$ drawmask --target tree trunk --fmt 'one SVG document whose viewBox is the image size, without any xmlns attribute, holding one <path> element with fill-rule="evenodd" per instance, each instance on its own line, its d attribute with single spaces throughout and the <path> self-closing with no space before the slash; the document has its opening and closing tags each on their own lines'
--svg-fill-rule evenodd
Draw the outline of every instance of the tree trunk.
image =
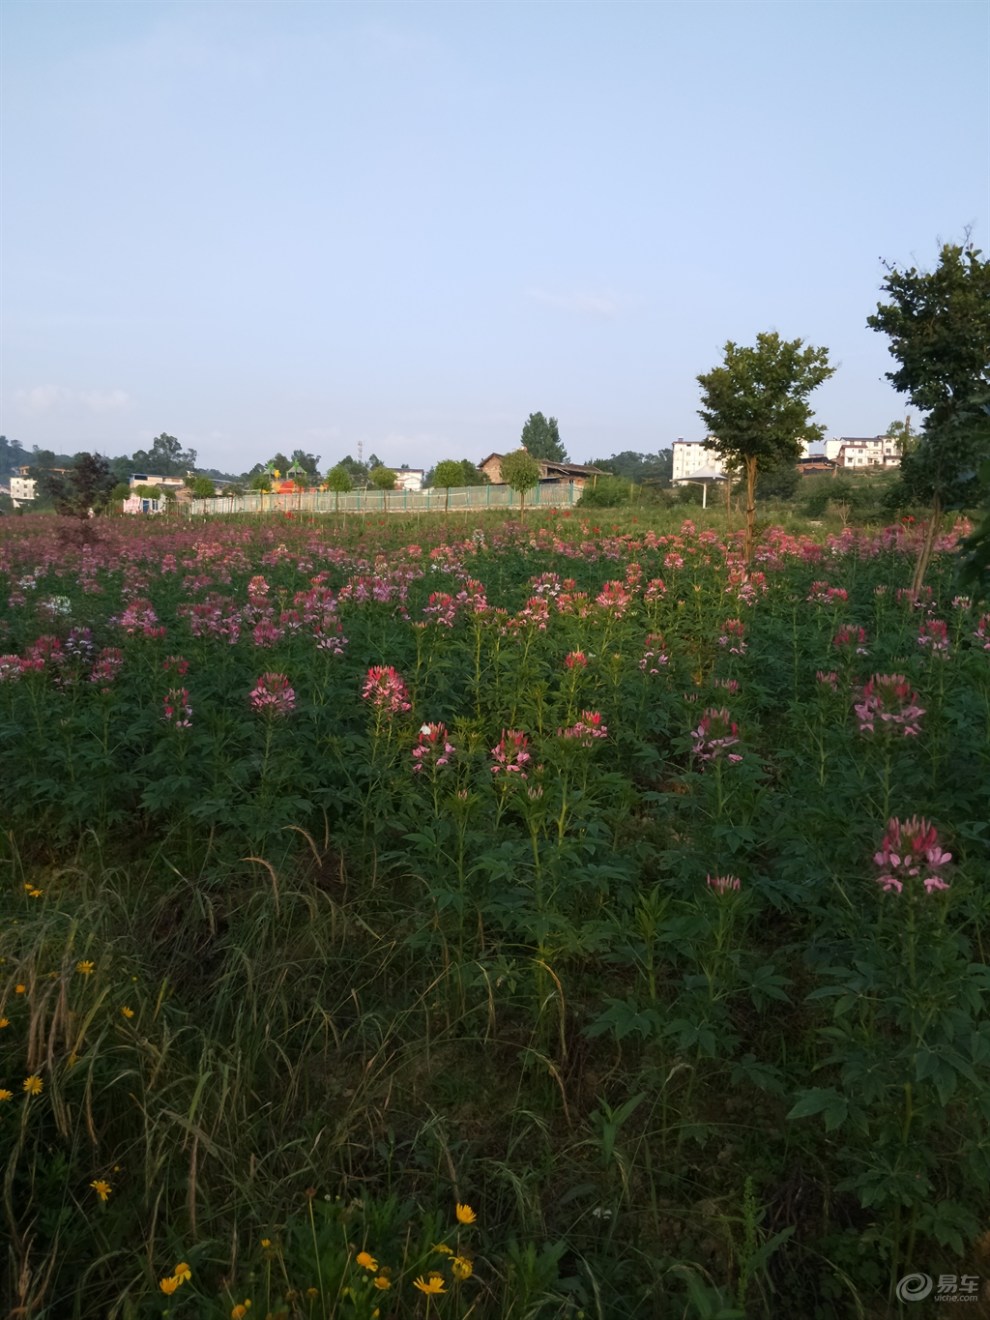
<svg viewBox="0 0 990 1320">
<path fill-rule="evenodd" d="M 942 512 L 940 499 L 937 494 L 933 500 L 932 511 L 918 555 L 910 587 L 910 593 L 912 601 L 916 600 L 922 588 L 929 563 L 931 559 L 934 545 L 941 522 Z"/>
<path fill-rule="evenodd" d="M 745 462 L 747 501 L 746 516 L 746 527 L 744 547 L 744 557 L 747 564 L 751 562 L 754 548 L 755 536 L 755 515 L 756 511 L 755 496 L 755 488 L 757 472 L 757 459 L 753 457 L 746 457 Z"/>
</svg>

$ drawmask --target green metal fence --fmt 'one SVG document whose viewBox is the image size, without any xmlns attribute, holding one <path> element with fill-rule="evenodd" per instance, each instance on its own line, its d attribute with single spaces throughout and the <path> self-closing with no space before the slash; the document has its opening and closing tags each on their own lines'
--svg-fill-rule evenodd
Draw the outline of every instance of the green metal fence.
<svg viewBox="0 0 990 1320">
<path fill-rule="evenodd" d="M 297 512 L 316 514 L 353 513 L 367 514 L 380 513 L 406 514 L 519 507 L 519 495 L 503 484 L 449 489 L 437 488 L 419 492 L 401 490 L 385 492 L 377 490 L 355 491 L 338 495 L 330 491 L 312 490 L 288 493 L 252 492 L 245 495 L 192 500 L 188 505 L 190 515 Z M 525 507 L 572 507 L 580 496 L 580 488 L 573 483 L 544 482 L 526 493 Z"/>
</svg>

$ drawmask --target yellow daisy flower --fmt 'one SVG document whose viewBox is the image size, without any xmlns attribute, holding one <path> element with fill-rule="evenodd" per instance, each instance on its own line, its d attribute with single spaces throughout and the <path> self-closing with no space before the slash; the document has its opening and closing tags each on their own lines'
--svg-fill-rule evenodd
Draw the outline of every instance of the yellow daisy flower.
<svg viewBox="0 0 990 1320">
<path fill-rule="evenodd" d="M 379 1270 L 379 1265 L 377 1261 L 371 1254 L 366 1251 L 359 1251 L 356 1256 L 355 1259 L 358 1266 L 371 1272 L 375 1272 Z"/>
<path fill-rule="evenodd" d="M 97 1194 L 102 1202 L 106 1203 L 112 1190 L 111 1185 L 106 1181 L 102 1179 L 97 1179 L 92 1181 L 89 1185 Z"/>
<path fill-rule="evenodd" d="M 378 1275 L 374 1280 L 374 1285 L 376 1289 L 384 1291 L 390 1289 L 392 1285 L 390 1280 L 385 1275 Z"/>
<path fill-rule="evenodd" d="M 6 1102 L 12 1100 L 13 1093 L 6 1089 L 0 1089 L 0 1102 Z"/>
<path fill-rule="evenodd" d="M 182 1261 L 177 1264 L 174 1268 L 173 1275 L 181 1283 L 191 1280 L 192 1275 L 190 1266 L 186 1262 Z"/>
<path fill-rule="evenodd" d="M 459 1223 L 466 1225 L 472 1224 L 476 1222 L 476 1214 L 472 1208 L 467 1204 L 457 1203 L 456 1208 L 456 1217 Z"/>
<path fill-rule="evenodd" d="M 23 1084 L 23 1090 L 28 1094 L 34 1096 L 40 1095 L 43 1089 L 44 1084 L 42 1078 L 35 1074 L 26 1078 Z"/>
<path fill-rule="evenodd" d="M 121 1014 L 127 1019 L 130 1019 L 134 1017 L 134 1010 L 127 1005 L 123 1005 L 120 1010 Z"/>
<path fill-rule="evenodd" d="M 438 1274 L 430 1274 L 428 1280 L 422 1277 L 417 1278 L 413 1282 L 415 1288 L 427 1295 L 437 1295 L 445 1292 L 445 1282 L 442 1276 Z"/>
<path fill-rule="evenodd" d="M 88 976 L 92 974 L 95 969 L 95 964 L 90 960 L 79 960 L 76 965 L 77 972 L 83 975 Z"/>
<path fill-rule="evenodd" d="M 159 1283 L 159 1287 L 162 1293 L 166 1295 L 173 1295 L 180 1285 L 180 1280 L 173 1276 L 164 1278 L 160 1279 Z"/>
<path fill-rule="evenodd" d="M 471 1277 L 473 1270 L 473 1265 L 470 1259 L 460 1256 L 454 1256 L 451 1262 L 451 1269 L 454 1276 L 457 1280 L 462 1281 L 466 1280 Z"/>
</svg>

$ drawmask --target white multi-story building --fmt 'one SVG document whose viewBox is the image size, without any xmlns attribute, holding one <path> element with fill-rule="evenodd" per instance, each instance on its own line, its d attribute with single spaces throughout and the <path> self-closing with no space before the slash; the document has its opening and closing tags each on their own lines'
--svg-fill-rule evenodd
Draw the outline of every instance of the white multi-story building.
<svg viewBox="0 0 990 1320">
<path fill-rule="evenodd" d="M 900 466 L 901 454 L 897 441 L 884 435 L 870 438 L 845 437 L 825 442 L 826 457 L 832 459 L 840 469 L 861 471 L 872 469 L 886 470 Z"/>
<path fill-rule="evenodd" d="M 712 479 L 724 476 L 724 462 L 716 450 L 709 446 L 710 436 L 704 441 L 686 441 L 679 437 L 673 444 L 672 484 L 695 479 Z"/>
<path fill-rule="evenodd" d="M 10 493 L 12 501 L 15 507 L 19 507 L 23 503 L 33 501 L 36 497 L 36 484 L 35 479 L 21 476 L 11 476 L 10 481 Z"/>
</svg>

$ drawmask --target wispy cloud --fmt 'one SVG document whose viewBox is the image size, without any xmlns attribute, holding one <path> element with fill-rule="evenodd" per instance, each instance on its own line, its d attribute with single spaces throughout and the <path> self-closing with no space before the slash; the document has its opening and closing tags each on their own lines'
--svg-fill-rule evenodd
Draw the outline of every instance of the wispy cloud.
<svg viewBox="0 0 990 1320">
<path fill-rule="evenodd" d="M 15 392 L 15 400 L 20 411 L 29 415 L 37 415 L 48 411 L 65 398 L 69 392 L 56 385 L 47 384 L 37 386 L 26 390 L 22 389 Z"/>
<path fill-rule="evenodd" d="M 125 391 L 117 389 L 106 391 L 96 390 L 80 391 L 78 395 L 79 402 L 95 413 L 104 413 L 118 411 L 127 407 L 130 402 L 130 397 Z"/>
<path fill-rule="evenodd" d="M 15 404 L 24 415 L 35 416 L 49 412 L 56 408 L 66 409 L 79 406 L 98 415 L 124 410 L 130 403 L 130 396 L 122 389 L 102 390 L 73 390 L 53 384 L 45 384 L 26 389 L 21 389 L 15 392 Z"/>
<path fill-rule="evenodd" d="M 534 301 L 575 314 L 603 319 L 614 319 L 623 309 L 623 301 L 612 293 L 579 291 L 560 293 L 537 287 L 532 287 L 526 290 L 526 296 Z"/>
</svg>

